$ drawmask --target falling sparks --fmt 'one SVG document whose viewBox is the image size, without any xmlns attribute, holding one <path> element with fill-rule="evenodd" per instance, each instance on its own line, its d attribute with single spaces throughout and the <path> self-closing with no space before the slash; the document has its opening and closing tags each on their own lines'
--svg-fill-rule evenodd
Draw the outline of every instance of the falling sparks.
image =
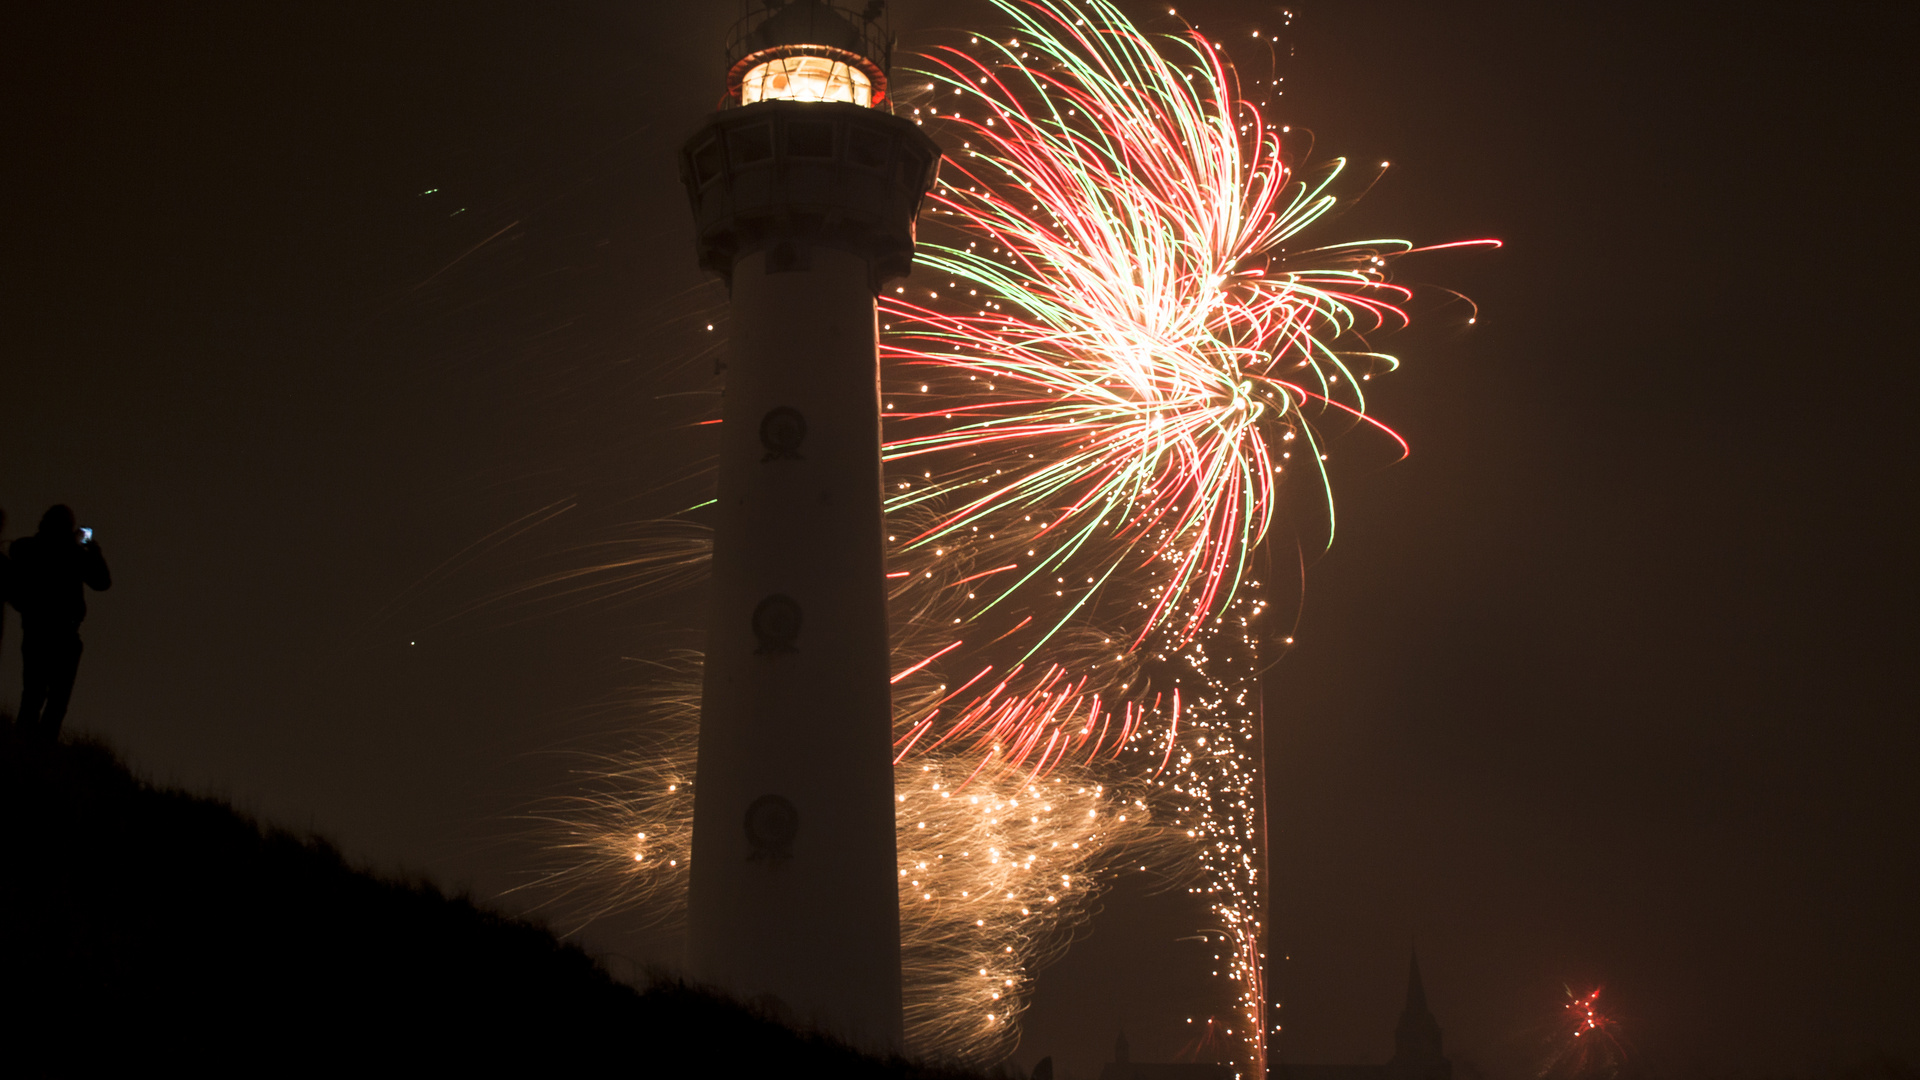
<svg viewBox="0 0 1920 1080">
<path fill-rule="evenodd" d="M 1002 1060 L 1016 1048 L 1019 1017 L 1031 995 L 1035 971 L 1065 950 L 1071 928 L 1090 918 L 1103 871 L 1117 852 L 1164 846 L 1144 800 L 1090 781 L 1081 770 L 1065 769 L 1042 781 L 1001 773 L 968 779 L 977 763 L 961 755 L 941 755 L 900 770 L 897 779 L 904 971 L 908 1038 L 915 1047 L 941 1047 L 979 1063 Z M 982 1029 L 974 1020 L 981 1011 L 994 1014 L 994 1026 Z"/>
</svg>

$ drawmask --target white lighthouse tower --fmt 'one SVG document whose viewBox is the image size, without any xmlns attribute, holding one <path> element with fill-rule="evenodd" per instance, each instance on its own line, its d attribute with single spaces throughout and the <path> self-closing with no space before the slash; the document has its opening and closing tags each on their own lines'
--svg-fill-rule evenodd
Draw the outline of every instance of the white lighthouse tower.
<svg viewBox="0 0 1920 1080">
<path fill-rule="evenodd" d="M 729 282 L 732 336 L 727 356 L 690 885 L 690 970 L 695 978 L 749 1000 L 774 1001 L 792 1017 L 874 1047 L 900 1047 L 902 1015 L 889 663 L 882 514 L 876 296 L 880 286 L 909 273 L 917 208 L 934 181 L 940 151 L 914 124 L 886 111 L 890 44 L 877 0 L 858 12 L 823 0 L 754 3 L 729 37 L 728 105 L 685 145 L 680 164 L 697 225 L 700 264 Z"/>
</svg>

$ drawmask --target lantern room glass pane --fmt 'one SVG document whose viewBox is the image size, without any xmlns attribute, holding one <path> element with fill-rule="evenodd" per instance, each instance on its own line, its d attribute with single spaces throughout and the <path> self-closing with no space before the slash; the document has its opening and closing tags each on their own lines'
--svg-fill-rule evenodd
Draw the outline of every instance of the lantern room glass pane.
<svg viewBox="0 0 1920 1080">
<path fill-rule="evenodd" d="M 870 107 L 872 100 L 871 82 L 866 72 L 855 66 L 820 56 L 791 56 L 772 60 L 751 69 L 742 82 L 741 103 L 745 105 L 767 100 L 823 101 L 846 102 Z"/>
</svg>

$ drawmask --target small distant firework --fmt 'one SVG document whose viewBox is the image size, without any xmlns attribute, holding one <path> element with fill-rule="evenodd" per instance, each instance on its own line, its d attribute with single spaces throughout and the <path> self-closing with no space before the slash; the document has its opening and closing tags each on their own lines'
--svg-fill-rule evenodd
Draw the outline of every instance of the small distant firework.
<svg viewBox="0 0 1920 1080">
<path fill-rule="evenodd" d="M 1570 987 L 1566 987 L 1561 1019 L 1536 1075 L 1544 1080 L 1609 1080 L 1620 1075 L 1626 1059 L 1617 1023 L 1599 1010 L 1598 1003 L 1602 990 L 1599 986 L 1584 994 L 1578 994 Z"/>
</svg>

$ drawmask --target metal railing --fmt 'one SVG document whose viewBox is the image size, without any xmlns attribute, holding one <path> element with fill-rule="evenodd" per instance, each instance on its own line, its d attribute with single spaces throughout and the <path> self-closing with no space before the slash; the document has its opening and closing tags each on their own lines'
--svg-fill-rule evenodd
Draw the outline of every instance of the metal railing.
<svg viewBox="0 0 1920 1080">
<path fill-rule="evenodd" d="M 797 20 L 806 15 L 810 24 L 819 27 L 819 40 L 804 43 L 855 54 L 874 66 L 881 78 L 875 88 L 883 87 L 890 70 L 893 40 L 884 0 L 869 0 L 862 6 L 840 0 L 743 0 L 743 14 L 733 25 L 726 38 L 725 52 L 729 73 L 729 94 L 737 104 L 742 62 L 755 54 L 777 50 L 800 42 L 769 42 L 762 32 L 768 22 L 777 18 Z M 891 94 L 878 103 L 890 109 Z"/>
</svg>

